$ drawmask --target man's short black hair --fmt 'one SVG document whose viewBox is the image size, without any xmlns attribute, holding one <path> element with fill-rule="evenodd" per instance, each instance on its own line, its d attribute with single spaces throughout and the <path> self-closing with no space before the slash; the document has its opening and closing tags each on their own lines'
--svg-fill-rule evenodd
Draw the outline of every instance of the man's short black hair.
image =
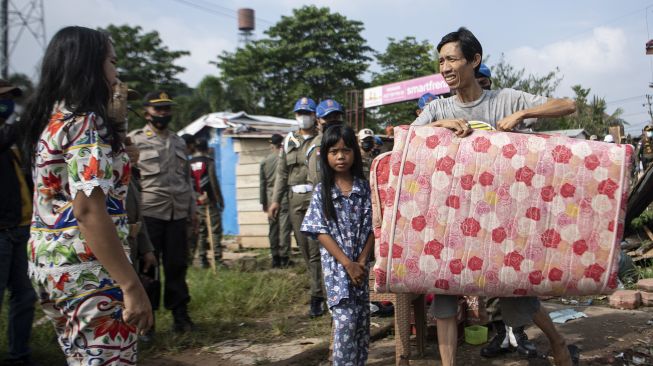
<svg viewBox="0 0 653 366">
<path fill-rule="evenodd" d="M 206 138 L 202 137 L 199 137 L 195 139 L 195 147 L 198 151 L 203 152 L 207 152 L 208 150 L 208 142 Z"/>
<path fill-rule="evenodd" d="M 445 44 L 453 42 L 458 42 L 461 50 L 465 58 L 468 62 L 473 62 L 475 54 L 479 54 L 483 58 L 483 52 L 481 44 L 471 31 L 464 27 L 460 27 L 457 31 L 448 34 L 443 37 L 437 46 L 438 53 Z M 479 72 L 480 64 L 475 67 L 475 72 Z"/>
<path fill-rule="evenodd" d="M 181 137 L 185 142 L 187 146 L 195 143 L 195 138 L 193 135 L 189 134 L 183 134 Z"/>
</svg>

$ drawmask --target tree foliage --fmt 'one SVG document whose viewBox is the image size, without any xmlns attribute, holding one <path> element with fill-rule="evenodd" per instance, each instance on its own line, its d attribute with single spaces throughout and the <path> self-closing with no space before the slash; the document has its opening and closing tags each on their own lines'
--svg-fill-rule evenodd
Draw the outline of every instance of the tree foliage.
<svg viewBox="0 0 653 366">
<path fill-rule="evenodd" d="M 176 105 L 171 126 L 172 130 L 178 130 L 204 115 L 212 112 L 225 111 L 227 104 L 225 97 L 225 91 L 219 77 L 209 75 L 204 78 L 193 91 L 191 94 L 179 96 L 175 99 Z"/>
<path fill-rule="evenodd" d="M 603 136 L 607 134 L 609 126 L 623 125 L 626 123 L 619 117 L 623 112 L 622 108 L 618 108 L 611 114 L 607 113 L 606 103 L 604 99 L 596 96 L 592 96 L 590 101 L 590 95 L 591 89 L 582 87 L 581 85 L 575 85 L 571 87 L 575 94 L 576 108 L 576 112 L 571 115 L 559 118 L 551 119 L 544 119 L 537 124 L 536 128 L 540 131 L 568 129 L 583 129 L 591 135 Z"/>
<path fill-rule="evenodd" d="M 399 40 L 390 37 L 385 52 L 375 54 L 376 59 L 380 67 L 380 72 L 374 73 L 372 79 L 372 87 L 434 74 L 439 72 L 439 66 L 437 54 L 432 45 L 426 41 L 418 41 L 412 36 Z M 368 115 L 372 118 L 366 119 L 366 127 L 384 126 L 388 124 L 402 124 L 411 122 L 415 119 L 416 101 L 411 101 L 382 106 Z"/>
<path fill-rule="evenodd" d="M 227 89 L 235 92 L 233 102 L 247 112 L 259 112 L 280 116 L 290 116 L 291 108 L 296 99 L 304 95 L 311 97 L 317 101 L 326 98 L 334 98 L 344 103 L 346 90 L 362 88 L 365 84 L 361 77 L 368 67 L 370 49 L 361 34 L 364 28 L 362 22 L 349 19 L 339 13 L 333 13 L 327 8 L 319 8 L 315 6 L 306 6 L 293 10 L 292 16 L 283 16 L 280 21 L 265 32 L 266 37 L 248 44 L 232 53 L 226 52 L 218 56 L 217 64 Z"/>
<path fill-rule="evenodd" d="M 180 50 L 176 51 L 171 50 L 164 44 L 157 31 L 144 32 L 141 26 L 117 25 L 111 24 L 102 30 L 109 33 L 112 39 L 118 62 L 117 67 L 120 79 L 128 84 L 130 88 L 134 89 L 143 94 L 153 90 L 161 89 L 175 96 L 190 92 L 188 86 L 177 78 L 177 75 L 185 70 L 185 68 L 175 64 L 178 59 L 191 54 L 187 51 Z"/>
<path fill-rule="evenodd" d="M 517 70 L 510 64 L 506 61 L 503 53 L 498 63 L 491 67 L 492 73 L 492 85 L 493 89 L 511 88 L 527 92 L 535 95 L 552 96 L 562 79 L 559 68 L 556 68 L 543 76 L 539 76 L 532 74 L 524 76 L 526 72 L 525 68 Z"/>
</svg>

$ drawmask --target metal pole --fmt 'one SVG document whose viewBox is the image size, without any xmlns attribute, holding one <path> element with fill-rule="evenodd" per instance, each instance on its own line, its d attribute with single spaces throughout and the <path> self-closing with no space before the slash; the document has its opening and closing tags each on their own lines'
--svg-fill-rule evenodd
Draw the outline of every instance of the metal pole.
<svg viewBox="0 0 653 366">
<path fill-rule="evenodd" d="M 0 72 L 0 76 L 4 79 L 8 79 L 8 67 L 9 63 L 8 50 L 8 33 L 9 29 L 8 18 L 8 4 L 9 0 L 1 0 L 0 7 Z"/>
</svg>

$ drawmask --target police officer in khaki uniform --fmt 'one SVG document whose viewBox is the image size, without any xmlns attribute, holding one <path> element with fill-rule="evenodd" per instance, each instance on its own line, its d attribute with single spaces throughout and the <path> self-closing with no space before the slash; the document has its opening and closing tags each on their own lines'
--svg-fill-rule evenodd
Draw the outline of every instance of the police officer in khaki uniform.
<svg viewBox="0 0 653 366">
<path fill-rule="evenodd" d="M 280 211 L 277 219 L 269 219 L 269 237 L 273 268 L 286 268 L 290 263 L 290 236 L 291 226 L 288 215 L 288 201 L 287 196 L 282 198 Z M 263 211 L 267 213 L 269 206 L 272 201 L 277 167 L 284 138 L 279 134 L 275 134 L 270 138 L 271 152 L 260 164 L 259 185 L 260 189 L 259 196 Z"/>
<path fill-rule="evenodd" d="M 322 283 L 321 261 L 318 241 L 310 240 L 300 231 L 301 224 L 308 208 L 313 190 L 313 185 L 308 184 L 306 160 L 307 151 L 315 135 L 315 103 L 311 98 L 302 97 L 296 103 L 293 110 L 299 125 L 299 131 L 290 133 L 284 141 L 277 168 L 272 202 L 268 210 L 268 217 L 276 219 L 283 198 L 287 195 L 289 202 L 289 216 L 297 243 L 307 265 L 310 278 L 311 290 L 311 303 L 309 315 L 313 317 L 324 315 L 324 293 Z"/>
<path fill-rule="evenodd" d="M 149 236 L 155 250 L 156 257 L 163 265 L 165 275 L 164 294 L 164 307 L 172 311 L 174 322 L 174 331 L 185 332 L 192 330 L 194 325 L 188 314 L 187 307 L 190 297 L 186 282 L 187 260 L 188 251 L 186 233 L 187 228 L 186 221 L 188 216 L 197 225 L 196 208 L 184 140 L 168 129 L 174 103 L 164 91 L 149 92 L 144 98 L 145 118 L 148 122 L 145 127 L 132 131 L 129 135 L 133 143 L 138 147 L 140 154 L 138 165 L 141 177 L 142 195 L 142 212 Z M 154 310 L 158 309 L 159 304 L 156 297 L 150 299 Z"/>
<path fill-rule="evenodd" d="M 363 166 L 363 173 L 366 179 L 369 181 L 371 164 L 374 158 L 373 154 L 373 150 L 375 146 L 374 133 L 371 129 L 366 128 L 359 131 L 358 136 Z"/>
<path fill-rule="evenodd" d="M 338 102 L 332 99 L 327 99 L 319 103 L 316 109 L 316 115 L 319 135 L 313 139 L 306 156 L 308 167 L 308 180 L 310 184 L 316 185 L 321 182 L 320 164 L 319 151 L 321 146 L 322 134 L 325 129 L 330 125 L 335 124 L 344 123 L 344 110 Z"/>
</svg>

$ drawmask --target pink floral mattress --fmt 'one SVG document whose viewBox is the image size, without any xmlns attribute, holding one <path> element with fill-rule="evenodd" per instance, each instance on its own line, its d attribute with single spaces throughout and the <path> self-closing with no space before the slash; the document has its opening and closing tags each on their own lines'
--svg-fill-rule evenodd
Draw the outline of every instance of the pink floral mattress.
<svg viewBox="0 0 653 366">
<path fill-rule="evenodd" d="M 376 241 L 375 290 L 381 292 L 399 292 L 507 296 L 542 295 L 581 295 L 610 293 L 616 288 L 620 240 L 623 234 L 623 221 L 629 182 L 628 175 L 632 152 L 631 145 L 621 145 L 556 136 L 485 131 L 476 131 L 466 138 L 458 138 L 445 128 L 400 126 L 395 129 L 394 151 L 378 156 L 373 163 L 371 177 L 373 210 Z"/>
</svg>

